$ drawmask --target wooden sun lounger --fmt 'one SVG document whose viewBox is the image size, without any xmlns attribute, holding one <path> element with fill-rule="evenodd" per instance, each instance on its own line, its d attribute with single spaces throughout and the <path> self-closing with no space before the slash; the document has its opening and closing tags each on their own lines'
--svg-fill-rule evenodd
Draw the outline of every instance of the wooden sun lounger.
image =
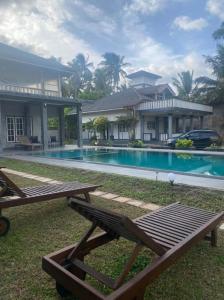
<svg viewBox="0 0 224 300">
<path fill-rule="evenodd" d="M 210 241 L 212 246 L 216 246 L 217 238 L 217 227 L 223 216 L 223 212 L 218 214 L 187 206 L 177 203 L 167 206 L 161 209 L 143 216 L 132 221 L 128 217 L 99 208 L 87 203 L 82 202 L 78 200 L 71 200 L 70 207 L 92 222 L 92 226 L 78 244 L 70 246 L 42 258 L 42 268 L 56 280 L 56 288 L 61 297 L 71 293 L 78 297 L 78 299 L 83 300 L 89 299 L 94 300 L 143 300 L 146 287 L 168 267 L 180 257 L 192 246 L 204 238 Z M 94 249 L 120 237 L 132 241 L 136 244 L 129 260 L 118 278 L 114 281 L 106 275 L 101 273 L 84 263 L 84 258 Z M 132 266 L 142 247 L 150 248 L 156 255 L 156 259 L 148 266 L 127 282 L 124 281 Z M 114 291 L 109 295 L 104 295 L 84 281 L 87 273 Z M 97 226 L 105 231 L 91 238 L 90 237 Z"/>
<path fill-rule="evenodd" d="M 6 235 L 10 227 L 10 221 L 5 217 L 1 215 L 2 209 L 17 206 L 29 204 L 37 202 L 45 201 L 53 199 L 57 199 L 62 197 L 73 198 L 89 202 L 90 198 L 89 192 L 96 190 L 100 185 L 85 184 L 77 182 L 69 182 L 57 184 L 48 184 L 37 186 L 23 188 L 19 188 L 1 169 L 0 172 L 0 229 L 0 236 Z M 85 197 L 80 197 L 79 195 L 83 195 Z"/>
</svg>

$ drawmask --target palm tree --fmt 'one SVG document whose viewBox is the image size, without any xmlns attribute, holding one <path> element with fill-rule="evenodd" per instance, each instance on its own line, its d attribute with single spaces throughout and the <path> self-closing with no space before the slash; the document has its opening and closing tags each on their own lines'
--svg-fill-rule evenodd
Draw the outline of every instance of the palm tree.
<svg viewBox="0 0 224 300">
<path fill-rule="evenodd" d="M 109 84 L 109 81 L 106 70 L 103 68 L 97 68 L 94 73 L 94 76 L 93 81 L 95 90 L 99 92 L 103 95 L 108 95 L 112 92 L 111 87 Z"/>
<path fill-rule="evenodd" d="M 216 40 L 224 39 L 224 23 L 223 21 L 219 29 L 216 30 L 213 34 L 213 38 Z"/>
<path fill-rule="evenodd" d="M 73 96 L 77 97 L 78 93 L 83 90 L 85 89 L 90 90 L 91 88 L 92 74 L 91 67 L 92 69 L 93 65 L 90 61 L 89 63 L 89 56 L 85 57 L 83 54 L 79 53 L 72 61 L 67 64 L 71 67 L 73 73 L 69 79 L 69 83 L 68 84 L 70 89 Z"/>
<path fill-rule="evenodd" d="M 193 72 L 194 71 L 183 71 L 185 72 L 178 73 L 178 78 L 173 78 L 173 84 L 177 89 L 179 99 L 180 98 L 184 100 L 191 101 L 193 100 L 193 97 L 197 87 L 194 85 Z"/>
<path fill-rule="evenodd" d="M 124 62 L 125 57 L 123 56 L 121 56 L 111 52 L 108 52 L 101 56 L 104 58 L 102 62 L 100 64 L 104 69 L 108 78 L 110 86 L 115 90 L 118 90 L 119 84 L 121 79 L 125 79 L 127 75 L 123 68 L 127 67 L 129 64 Z"/>
<path fill-rule="evenodd" d="M 213 104 L 223 103 L 224 99 L 224 46 L 219 44 L 218 46 L 217 44 L 217 53 L 214 57 L 210 56 L 206 56 L 206 62 L 210 65 L 213 70 L 214 79 L 213 79 L 206 77 L 200 77 L 196 79 L 199 89 L 198 87 L 198 92 L 201 98 L 201 101 L 208 103 Z"/>
</svg>

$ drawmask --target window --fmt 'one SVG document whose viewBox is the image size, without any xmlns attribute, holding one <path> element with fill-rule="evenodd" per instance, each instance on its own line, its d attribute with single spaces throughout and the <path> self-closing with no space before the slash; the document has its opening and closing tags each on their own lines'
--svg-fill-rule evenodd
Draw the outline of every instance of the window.
<svg viewBox="0 0 224 300">
<path fill-rule="evenodd" d="M 150 130 L 155 130 L 155 121 L 147 121 L 147 129 Z"/>
<path fill-rule="evenodd" d="M 51 117 L 53 118 L 48 118 L 48 129 L 51 130 L 57 130 L 59 127 L 59 118 L 55 117 Z"/>
<path fill-rule="evenodd" d="M 7 142 L 16 142 L 17 140 L 17 136 L 25 135 L 24 134 L 24 118 L 22 117 L 16 117 L 8 116 L 6 121 L 7 125 Z"/>
<path fill-rule="evenodd" d="M 119 132 L 127 132 L 128 131 L 127 128 L 126 124 L 122 123 L 123 124 L 119 124 L 118 129 L 119 127 Z"/>
</svg>

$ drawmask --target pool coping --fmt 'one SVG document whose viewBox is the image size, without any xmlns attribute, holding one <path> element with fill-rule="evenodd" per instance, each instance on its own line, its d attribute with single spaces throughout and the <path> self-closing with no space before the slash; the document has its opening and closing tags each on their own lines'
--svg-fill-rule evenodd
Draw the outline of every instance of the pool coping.
<svg viewBox="0 0 224 300">
<path fill-rule="evenodd" d="M 67 151 L 77 150 L 86 149 L 101 149 L 120 150 L 129 150 L 134 151 L 153 152 L 164 152 L 179 153 L 198 154 L 205 155 L 224 156 L 224 150 L 222 151 L 211 151 L 199 150 L 171 149 L 167 149 L 147 148 L 142 148 L 124 147 L 120 147 L 100 146 L 96 146 L 86 145 L 82 147 L 84 148 L 80 148 L 75 145 L 65 145 L 64 147 L 60 147 L 50 148 L 47 149 L 46 152 L 50 152 L 66 150 Z M 43 150 L 34 151 L 37 153 L 40 152 L 43 152 Z M 32 151 L 27 151 L 28 154 Z M 25 151 L 21 151 L 22 154 Z"/>
<path fill-rule="evenodd" d="M 15 154 L 11 155 L 2 155 L 2 157 L 15 159 L 20 160 L 40 163 L 44 164 L 68 168 L 72 169 L 73 168 L 89 170 L 93 171 L 120 175 L 140 178 L 145 179 L 156 180 L 165 182 L 169 182 L 167 174 L 170 173 L 175 173 L 176 175 L 175 183 L 178 184 L 187 185 L 206 188 L 218 190 L 224 190 L 224 178 L 188 173 L 177 172 L 169 170 L 161 170 L 157 169 L 141 168 L 129 166 L 121 166 L 108 164 L 96 163 L 81 161 L 77 161 L 66 159 L 43 157 L 34 156 L 26 155 L 22 154 L 18 155 Z"/>
</svg>

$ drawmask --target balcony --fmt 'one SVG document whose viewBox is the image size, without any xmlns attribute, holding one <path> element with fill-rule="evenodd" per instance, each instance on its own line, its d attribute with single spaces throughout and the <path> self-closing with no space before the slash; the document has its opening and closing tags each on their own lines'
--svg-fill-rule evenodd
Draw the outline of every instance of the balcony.
<svg viewBox="0 0 224 300">
<path fill-rule="evenodd" d="M 167 99 L 165 100 L 145 101 L 138 104 L 136 109 L 140 111 L 163 111 L 165 112 L 185 111 L 193 112 L 191 111 L 197 112 L 210 113 L 214 112 L 212 106 L 202 104 L 193 102 L 186 101 L 178 99 Z"/>
<path fill-rule="evenodd" d="M 61 97 L 61 96 L 60 92 L 51 90 L 48 90 L 44 89 L 44 90 L 36 88 L 26 87 L 14 85 L 8 84 L 4 84 L 0 83 L 0 91 L 12 92 L 17 93 L 22 93 L 26 94 L 37 95 L 51 97 Z"/>
</svg>

